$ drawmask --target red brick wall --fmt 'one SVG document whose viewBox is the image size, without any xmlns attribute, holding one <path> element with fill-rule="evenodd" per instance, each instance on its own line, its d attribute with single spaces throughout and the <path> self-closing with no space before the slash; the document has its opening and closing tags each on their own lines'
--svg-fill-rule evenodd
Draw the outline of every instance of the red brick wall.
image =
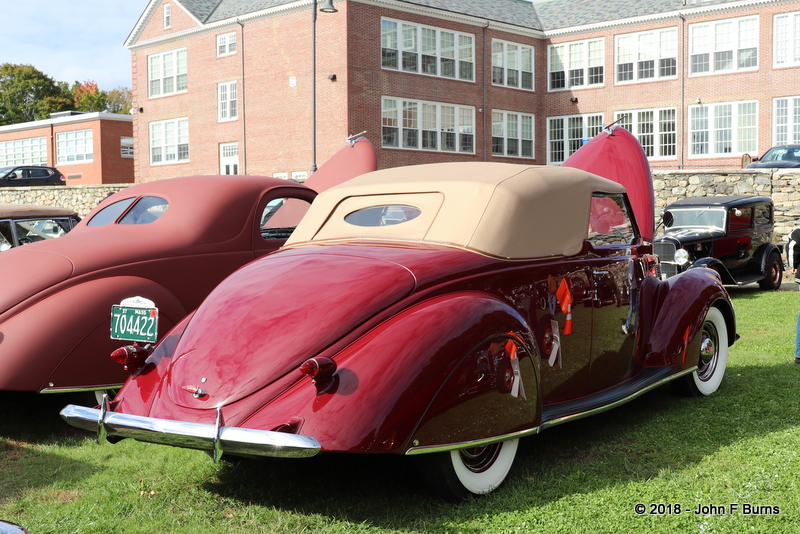
<svg viewBox="0 0 800 534">
<path fill-rule="evenodd" d="M 677 157 L 652 162 L 653 168 L 739 167 L 741 157 L 700 158 L 688 157 L 688 108 L 699 96 L 704 103 L 759 99 L 758 153 L 772 145 L 772 97 L 800 95 L 800 68 L 772 69 L 772 18 L 775 13 L 797 11 L 797 3 L 785 3 L 664 20 L 554 36 L 546 39 L 471 23 L 402 12 L 359 2 L 336 2 L 338 14 L 317 13 L 317 166 L 343 146 L 346 135 L 365 131 L 377 149 L 380 168 L 438 161 L 499 161 L 546 164 L 547 117 L 601 112 L 606 123 L 613 121 L 614 111 L 677 107 Z M 312 164 L 311 141 L 311 6 L 304 6 L 298 10 L 281 12 L 270 17 L 231 26 L 132 51 L 134 107 L 144 110 L 133 115 L 136 144 L 135 171 L 137 182 L 182 175 L 218 173 L 220 143 L 238 141 L 241 173 L 260 174 L 309 170 Z M 381 69 L 380 20 L 382 16 L 473 34 L 475 49 L 475 82 L 468 82 Z M 475 107 L 475 155 L 381 148 L 381 96 L 401 97 Z M 744 16 L 759 13 L 759 69 L 749 73 L 688 77 L 688 27 L 691 23 Z M 614 85 L 614 35 L 668 27 L 679 28 L 678 79 L 623 85 Z M 605 44 L 605 83 L 603 87 L 547 92 L 547 44 L 603 37 Z M 491 156 L 491 113 L 495 109 L 535 114 L 535 159 L 499 158 Z M 491 43 L 493 38 L 535 47 L 534 92 L 491 85 Z M 150 99 L 147 95 L 147 55 L 186 46 L 188 53 L 188 91 L 182 94 Z M 189 116 L 190 162 L 156 166 L 149 165 L 149 121 Z M 217 121 L 217 82 L 238 80 L 239 120 L 221 123 Z M 173 2 L 173 29 L 164 31 L 160 5 L 139 40 L 143 41 L 197 25 Z M 237 32 L 237 54 L 216 58 L 216 34 Z M 293 76 L 297 82 L 293 88 L 288 82 Z M 336 81 L 328 80 L 329 74 L 336 74 Z"/>
</svg>

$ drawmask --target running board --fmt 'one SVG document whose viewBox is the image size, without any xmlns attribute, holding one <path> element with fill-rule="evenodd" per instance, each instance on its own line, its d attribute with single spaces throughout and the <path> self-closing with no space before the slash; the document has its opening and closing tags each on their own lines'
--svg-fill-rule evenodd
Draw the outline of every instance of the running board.
<svg viewBox="0 0 800 534">
<path fill-rule="evenodd" d="M 617 387 L 576 400 L 542 407 L 542 429 L 592 415 L 615 408 L 634 399 L 647 392 L 668 382 L 695 371 L 696 367 L 683 370 L 677 370 L 673 367 L 656 367 L 645 369 L 635 377 Z"/>
</svg>

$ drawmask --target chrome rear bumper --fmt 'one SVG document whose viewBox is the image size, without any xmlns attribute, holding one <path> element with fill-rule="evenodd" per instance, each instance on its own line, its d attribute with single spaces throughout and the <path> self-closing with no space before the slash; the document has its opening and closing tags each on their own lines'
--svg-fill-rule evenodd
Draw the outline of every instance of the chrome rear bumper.
<svg viewBox="0 0 800 534">
<path fill-rule="evenodd" d="M 226 426 L 221 426 L 221 412 L 217 410 L 217 423 L 214 425 L 162 419 L 119 413 L 100 408 L 91 408 L 68 404 L 60 413 L 61 417 L 72 426 L 97 433 L 100 440 L 108 436 L 134 439 L 140 441 L 210 451 L 216 461 L 225 453 L 236 455 L 301 458 L 313 456 L 319 452 L 321 447 L 318 441 L 312 437 L 278 432 Z"/>
</svg>

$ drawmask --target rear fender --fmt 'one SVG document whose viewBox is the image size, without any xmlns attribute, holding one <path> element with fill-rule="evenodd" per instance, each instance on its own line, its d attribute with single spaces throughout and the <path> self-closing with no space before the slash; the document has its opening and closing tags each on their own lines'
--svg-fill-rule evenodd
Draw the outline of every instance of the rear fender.
<svg viewBox="0 0 800 534">
<path fill-rule="evenodd" d="M 776 253 L 781 259 L 781 270 L 783 270 L 782 252 L 782 248 L 773 243 L 766 243 L 760 247 L 754 255 L 754 260 L 759 266 L 759 272 L 768 275 L 769 273 L 769 259 L 772 253 Z"/>
<path fill-rule="evenodd" d="M 653 277 L 646 277 L 642 287 L 642 310 L 648 314 L 643 316 L 644 326 L 646 366 L 678 366 L 685 370 L 698 364 L 700 333 L 707 312 L 713 306 L 718 307 L 725 317 L 728 330 L 729 344 L 733 344 L 736 338 L 735 317 L 730 299 L 716 272 L 709 269 L 699 268 L 693 269 L 662 282 Z"/>
<path fill-rule="evenodd" d="M 334 358 L 338 368 L 334 385 L 319 394 L 310 379 L 303 378 L 239 426 L 263 429 L 289 428 L 317 439 L 324 450 L 346 452 L 405 452 L 415 431 L 424 427 L 431 443 L 451 443 L 445 428 L 438 434 L 427 429 L 426 421 L 448 419 L 449 429 L 462 423 L 456 417 L 475 417 L 472 410 L 456 413 L 461 405 L 477 395 L 460 398 L 444 397 L 459 388 L 442 386 L 458 380 L 463 374 L 459 372 L 475 351 L 492 339 L 506 340 L 511 335 L 518 342 L 520 357 L 528 361 L 523 366 L 528 403 L 537 404 L 538 377 L 530 357 L 533 344 L 528 326 L 520 314 L 501 299 L 479 292 L 465 292 L 437 297 L 418 304 L 390 318 L 339 352 Z M 475 436 L 486 437 L 488 431 L 475 420 L 466 422 Z M 430 412 L 432 407 L 446 406 L 449 410 Z M 525 424 L 521 415 L 516 427 Z"/>
<path fill-rule="evenodd" d="M 126 297 L 141 296 L 154 301 L 159 309 L 159 336 L 163 336 L 187 311 L 170 291 L 153 281 L 137 277 L 113 277 L 81 283 L 52 294 L 15 314 L 0 325 L 0 390 L 38 391 L 49 388 L 68 389 L 117 384 L 121 384 L 128 376 L 120 365 L 110 361 L 109 353 L 126 342 L 110 339 L 110 325 L 111 307 Z"/>
</svg>

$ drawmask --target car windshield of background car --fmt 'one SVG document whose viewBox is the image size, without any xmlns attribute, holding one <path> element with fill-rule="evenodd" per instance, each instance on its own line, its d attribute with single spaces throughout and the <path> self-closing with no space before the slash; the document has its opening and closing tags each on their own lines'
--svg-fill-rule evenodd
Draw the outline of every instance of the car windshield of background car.
<svg viewBox="0 0 800 534">
<path fill-rule="evenodd" d="M 698 227 L 711 227 L 721 229 L 725 228 L 725 208 L 718 208 L 704 207 L 706 208 L 688 209 L 674 209 L 670 211 L 674 218 L 673 223 L 667 228 Z"/>
<path fill-rule="evenodd" d="M 288 237 L 311 206 L 307 200 L 295 198 L 277 198 L 268 202 L 263 211 L 260 220 L 260 225 L 261 235 L 265 240 L 274 239 L 284 239 Z"/>
<path fill-rule="evenodd" d="M 786 148 L 773 148 L 768 151 L 761 159 L 760 161 L 764 162 L 783 161 L 792 158 L 786 158 L 789 154 L 789 150 Z"/>
<path fill-rule="evenodd" d="M 131 197 L 116 202 L 102 209 L 98 212 L 88 221 L 87 226 L 102 226 L 113 223 L 128 207 L 135 199 L 135 197 Z"/>
<path fill-rule="evenodd" d="M 124 216 L 119 222 L 119 224 L 125 225 L 136 224 L 134 225 L 148 224 L 160 218 L 166 211 L 168 207 L 167 200 L 159 197 L 147 196 L 139 199 L 133 206 Z"/>
</svg>

